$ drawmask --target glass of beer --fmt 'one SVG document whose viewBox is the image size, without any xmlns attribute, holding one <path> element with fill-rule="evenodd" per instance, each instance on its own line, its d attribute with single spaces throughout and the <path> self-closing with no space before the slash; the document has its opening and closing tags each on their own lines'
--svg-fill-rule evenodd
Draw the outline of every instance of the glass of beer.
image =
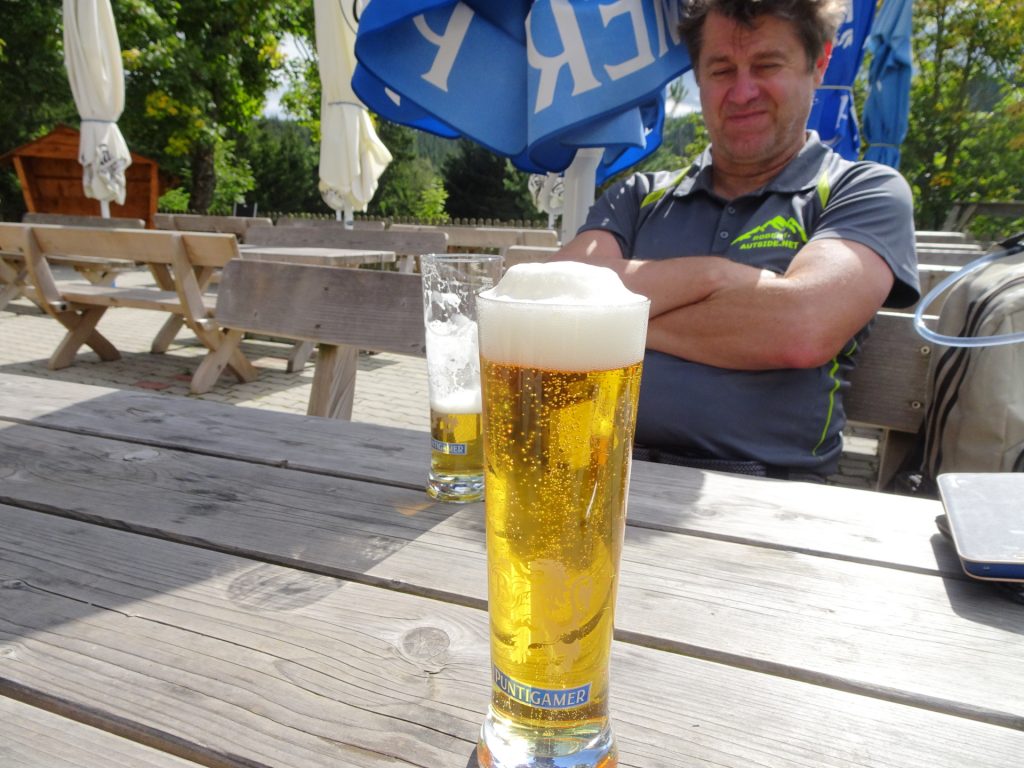
<svg viewBox="0 0 1024 768">
<path fill-rule="evenodd" d="M 618 763 L 609 717 L 609 659 L 631 463 L 631 453 L 650 301 L 627 290 L 611 269 L 568 262 L 517 265 L 509 269 L 497 287 L 477 297 L 482 376 L 486 525 L 492 690 L 489 711 L 481 730 L 477 754 L 480 768 L 610 768 Z"/>
<path fill-rule="evenodd" d="M 432 254 L 421 257 L 425 327 L 426 352 L 431 431 L 431 462 L 427 486 L 428 495 L 440 501 L 469 502 L 483 499 L 484 486 L 481 429 L 481 401 L 476 309 L 476 293 L 493 285 L 500 279 L 502 259 L 499 255 L 476 254 Z"/>
</svg>

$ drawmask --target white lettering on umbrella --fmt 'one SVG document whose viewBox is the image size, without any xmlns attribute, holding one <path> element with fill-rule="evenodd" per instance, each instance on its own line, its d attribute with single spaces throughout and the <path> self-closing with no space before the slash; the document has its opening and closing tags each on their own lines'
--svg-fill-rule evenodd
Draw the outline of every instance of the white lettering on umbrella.
<svg viewBox="0 0 1024 768">
<path fill-rule="evenodd" d="M 681 41 L 681 36 L 678 29 L 678 24 L 680 20 L 679 3 L 675 0 L 655 0 L 654 5 L 658 35 L 658 54 L 659 58 L 667 55 L 668 49 L 665 31 L 668 29 L 670 37 L 675 45 L 679 45 Z"/>
<path fill-rule="evenodd" d="M 612 80 L 617 80 L 634 73 L 654 63 L 654 58 L 647 32 L 641 0 L 616 0 L 616 2 L 599 5 L 601 17 L 606 28 L 610 21 L 618 16 L 629 15 L 637 52 L 636 56 L 619 64 L 606 64 L 605 69 Z"/>
<path fill-rule="evenodd" d="M 423 14 L 415 17 L 414 22 L 417 29 L 427 41 L 438 47 L 438 51 L 430 70 L 421 77 L 433 85 L 446 92 L 448 91 L 448 80 L 456 58 L 467 33 L 474 11 L 460 1 L 456 4 L 443 34 L 439 34 L 429 27 Z"/>
<path fill-rule="evenodd" d="M 537 51 L 533 41 L 530 19 L 527 20 L 527 49 L 529 65 L 541 71 L 534 113 L 538 113 L 553 103 L 558 74 L 562 67 L 568 65 L 573 81 L 572 96 L 600 87 L 600 83 L 592 72 L 576 17 L 568 0 L 551 0 L 550 6 L 563 47 L 563 52 L 556 56 L 544 56 Z"/>
</svg>

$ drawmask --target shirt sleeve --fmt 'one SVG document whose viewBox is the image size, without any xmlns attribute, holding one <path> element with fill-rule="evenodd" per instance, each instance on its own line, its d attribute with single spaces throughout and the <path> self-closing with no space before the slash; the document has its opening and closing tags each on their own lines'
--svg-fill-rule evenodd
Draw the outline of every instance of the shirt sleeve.
<svg viewBox="0 0 1024 768">
<path fill-rule="evenodd" d="M 905 179 L 893 169 L 877 163 L 861 162 L 842 175 L 834 187 L 810 240 L 830 238 L 854 241 L 870 248 L 887 262 L 896 280 L 883 306 L 894 308 L 911 306 L 921 297 L 915 244 L 912 192 Z"/>
<path fill-rule="evenodd" d="M 639 220 L 641 203 L 651 188 L 651 179 L 649 174 L 635 174 L 609 188 L 592 206 L 584 223 L 577 231 L 600 230 L 609 232 L 615 236 L 624 257 L 631 260 L 634 256 L 634 249 Z"/>
</svg>

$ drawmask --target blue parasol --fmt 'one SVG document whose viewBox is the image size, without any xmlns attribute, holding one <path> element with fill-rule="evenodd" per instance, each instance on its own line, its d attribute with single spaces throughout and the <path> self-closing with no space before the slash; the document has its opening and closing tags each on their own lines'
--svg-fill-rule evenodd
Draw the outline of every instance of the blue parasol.
<svg viewBox="0 0 1024 768">
<path fill-rule="evenodd" d="M 361 17 L 356 45 L 357 66 L 353 81 L 354 91 L 370 109 L 389 120 L 452 138 L 464 136 L 512 160 L 518 168 L 536 173 L 565 171 L 580 148 L 605 147 L 596 175 L 599 182 L 655 151 L 661 140 L 665 85 L 691 66 L 677 30 L 678 4 L 654 0 L 602 4 L 589 0 L 378 0 L 369 4 Z"/>
<path fill-rule="evenodd" d="M 853 0 L 846 19 L 837 32 L 831 59 L 822 84 L 816 92 L 808 122 L 808 127 L 817 131 L 822 140 L 845 158 L 855 160 L 858 156 L 860 140 L 853 100 L 852 86 L 862 62 L 864 46 L 868 36 L 875 10 L 875 0 Z"/>
<path fill-rule="evenodd" d="M 912 70 L 912 0 L 884 0 L 868 41 L 868 47 L 873 56 L 869 70 L 869 92 L 864 107 L 864 133 L 868 148 L 864 158 L 899 168 L 900 146 L 907 134 Z"/>
</svg>

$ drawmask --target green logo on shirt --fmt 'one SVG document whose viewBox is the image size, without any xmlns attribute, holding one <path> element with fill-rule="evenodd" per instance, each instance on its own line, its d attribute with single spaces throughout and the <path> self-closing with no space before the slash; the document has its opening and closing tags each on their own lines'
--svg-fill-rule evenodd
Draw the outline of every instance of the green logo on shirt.
<svg viewBox="0 0 1024 768">
<path fill-rule="evenodd" d="M 732 240 L 732 244 L 740 244 L 740 250 L 749 250 L 759 248 L 788 248 L 794 250 L 798 249 L 807 242 L 807 236 L 803 228 L 794 217 L 785 218 L 781 216 L 777 216 Z"/>
</svg>

